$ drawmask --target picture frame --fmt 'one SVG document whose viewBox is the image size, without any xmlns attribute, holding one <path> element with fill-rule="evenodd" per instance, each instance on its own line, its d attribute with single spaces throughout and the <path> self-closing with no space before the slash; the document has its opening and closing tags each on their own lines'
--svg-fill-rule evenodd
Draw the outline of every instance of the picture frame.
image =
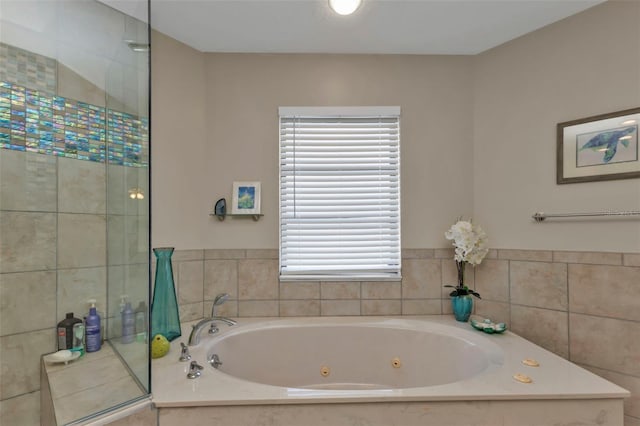
<svg viewBox="0 0 640 426">
<path fill-rule="evenodd" d="M 260 214 L 261 204 L 261 182 L 238 181 L 233 183 L 232 206 L 232 214 L 250 214 L 255 215 Z"/>
<path fill-rule="evenodd" d="M 560 123 L 557 124 L 557 174 L 556 178 L 557 184 L 564 184 L 636 178 L 640 177 L 639 138 L 640 108 L 629 109 Z"/>
</svg>

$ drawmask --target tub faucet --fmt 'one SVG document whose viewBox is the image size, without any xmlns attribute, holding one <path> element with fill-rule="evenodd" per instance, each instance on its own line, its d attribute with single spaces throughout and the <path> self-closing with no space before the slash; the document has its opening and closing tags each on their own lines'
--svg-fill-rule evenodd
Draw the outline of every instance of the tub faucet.
<svg viewBox="0 0 640 426">
<path fill-rule="evenodd" d="M 237 321 L 224 317 L 212 317 L 208 318 L 205 318 L 201 320 L 196 324 L 192 326 L 192 330 L 189 337 L 188 346 L 194 346 L 199 344 L 201 331 L 209 325 L 213 325 L 216 322 L 223 322 L 230 326 L 235 325 Z"/>
</svg>

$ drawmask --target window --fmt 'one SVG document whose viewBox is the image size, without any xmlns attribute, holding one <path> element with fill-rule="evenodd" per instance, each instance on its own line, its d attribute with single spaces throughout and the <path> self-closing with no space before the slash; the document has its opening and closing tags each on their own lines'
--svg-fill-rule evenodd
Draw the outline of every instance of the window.
<svg viewBox="0 0 640 426">
<path fill-rule="evenodd" d="M 379 279 L 400 279 L 400 268 L 399 107 L 345 107 L 341 108 L 283 107 L 279 110 L 280 122 L 280 277 L 284 280 L 314 279 L 318 280 Z"/>
</svg>

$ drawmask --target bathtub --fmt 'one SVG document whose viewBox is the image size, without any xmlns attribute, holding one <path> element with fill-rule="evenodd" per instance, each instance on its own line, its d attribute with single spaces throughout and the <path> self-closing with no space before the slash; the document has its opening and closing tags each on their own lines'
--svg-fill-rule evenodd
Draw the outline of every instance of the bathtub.
<svg viewBox="0 0 640 426">
<path fill-rule="evenodd" d="M 185 424 L 185 418 L 210 424 L 239 425 L 269 424 L 278 425 L 441 425 L 546 425 L 575 422 L 582 425 L 623 425 L 622 400 L 630 395 L 627 391 L 509 332 L 499 335 L 487 335 L 447 316 L 420 317 L 339 317 L 272 319 L 240 319 L 236 326 L 221 325 L 218 335 L 208 336 L 205 330 L 199 345 L 190 348 L 192 358 L 205 368 L 198 379 L 187 380 L 188 363 L 179 362 L 179 339 L 173 342 L 169 355 L 152 362 L 152 401 L 159 410 L 160 425 Z M 206 362 L 215 353 L 222 363 L 216 370 Z M 191 328 L 186 323 L 183 335 L 185 342 Z"/>
</svg>

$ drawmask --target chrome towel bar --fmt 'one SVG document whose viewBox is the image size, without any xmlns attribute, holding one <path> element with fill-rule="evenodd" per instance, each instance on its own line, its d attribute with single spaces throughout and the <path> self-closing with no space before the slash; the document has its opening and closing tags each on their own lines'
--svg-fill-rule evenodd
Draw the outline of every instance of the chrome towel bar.
<svg viewBox="0 0 640 426">
<path fill-rule="evenodd" d="M 576 213 L 569 213 L 549 214 L 541 212 L 537 212 L 531 217 L 537 222 L 541 222 L 548 218 L 552 218 L 556 217 L 560 218 L 575 217 L 583 217 L 606 216 L 631 216 L 640 215 L 640 211 L 604 211 L 602 212 Z"/>
</svg>

